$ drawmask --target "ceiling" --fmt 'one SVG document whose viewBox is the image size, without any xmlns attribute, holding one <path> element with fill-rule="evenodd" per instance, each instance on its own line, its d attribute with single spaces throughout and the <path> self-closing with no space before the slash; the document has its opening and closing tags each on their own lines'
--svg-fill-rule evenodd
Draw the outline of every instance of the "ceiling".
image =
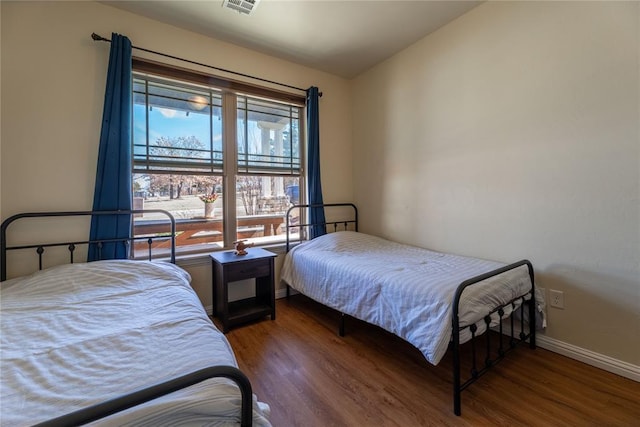
<svg viewBox="0 0 640 427">
<path fill-rule="evenodd" d="M 105 4 L 175 26 L 306 66 L 347 78 L 352 78 L 410 45 L 478 5 L 482 1 L 379 0 L 260 0 L 251 14 L 247 15 L 222 7 L 223 0 L 184 1 L 100 1 Z"/>
</svg>

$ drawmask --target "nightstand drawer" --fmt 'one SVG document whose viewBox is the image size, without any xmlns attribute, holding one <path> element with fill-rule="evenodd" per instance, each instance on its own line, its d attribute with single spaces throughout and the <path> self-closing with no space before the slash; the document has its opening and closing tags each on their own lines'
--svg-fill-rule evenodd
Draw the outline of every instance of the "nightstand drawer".
<svg viewBox="0 0 640 427">
<path fill-rule="evenodd" d="M 259 261 L 237 263 L 228 265 L 225 267 L 226 278 L 228 282 L 251 278 L 267 276 L 271 274 L 270 260 L 257 260 Z"/>
</svg>

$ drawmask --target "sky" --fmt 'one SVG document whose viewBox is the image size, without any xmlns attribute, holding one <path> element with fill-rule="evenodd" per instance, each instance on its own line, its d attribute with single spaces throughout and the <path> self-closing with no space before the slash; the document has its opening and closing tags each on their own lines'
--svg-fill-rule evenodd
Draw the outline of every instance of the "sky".
<svg viewBox="0 0 640 427">
<path fill-rule="evenodd" d="M 191 112 L 188 116 L 185 112 L 156 107 L 149 112 L 149 124 L 150 130 L 149 141 L 152 143 L 161 137 L 169 138 L 194 136 L 207 146 L 209 139 L 209 115 Z M 146 145 L 146 139 L 145 106 L 137 104 L 134 107 L 134 144 Z M 213 140 L 215 149 L 222 150 L 222 125 L 219 116 L 213 119 L 214 136 Z"/>
</svg>

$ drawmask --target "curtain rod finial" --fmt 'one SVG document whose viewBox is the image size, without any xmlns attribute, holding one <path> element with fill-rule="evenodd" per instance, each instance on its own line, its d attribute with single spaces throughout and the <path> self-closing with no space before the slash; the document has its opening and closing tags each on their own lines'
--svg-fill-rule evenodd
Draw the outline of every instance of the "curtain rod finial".
<svg viewBox="0 0 640 427">
<path fill-rule="evenodd" d="M 95 33 L 93 33 L 92 32 L 91 37 L 94 41 L 109 41 L 109 40 Z"/>
</svg>

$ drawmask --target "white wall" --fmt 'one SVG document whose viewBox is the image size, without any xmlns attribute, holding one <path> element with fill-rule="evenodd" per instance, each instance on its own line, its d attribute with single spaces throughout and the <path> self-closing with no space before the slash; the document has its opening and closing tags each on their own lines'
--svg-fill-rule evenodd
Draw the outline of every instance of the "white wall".
<svg viewBox="0 0 640 427">
<path fill-rule="evenodd" d="M 361 213 L 363 230 L 425 247 L 507 262 L 529 257 L 536 269 L 539 287 L 564 291 L 565 310 L 549 309 L 548 337 L 640 366 L 640 268 L 639 33 L 638 2 L 489 2 L 480 6 L 355 79 L 353 90 L 354 146 L 354 194 Z"/>
<path fill-rule="evenodd" d="M 26 211 L 91 209 L 92 203 L 97 154 L 109 51 L 109 43 L 91 41 L 92 31 L 108 38 L 115 32 L 129 36 L 133 45 L 244 73 L 305 88 L 315 84 L 323 93 L 320 103 L 320 123 L 323 187 L 326 201 L 352 200 L 350 94 L 349 82 L 341 78 L 254 52 L 154 21 L 95 2 L 13 2 L 1 1 L 1 15 L 2 70 L 1 79 L 2 101 L 1 215 L 3 219 L 15 213 Z M 201 266 L 190 263 L 187 269 L 193 270 L 194 285 L 205 305 L 211 304 L 209 264 L 206 260 Z M 161 61 L 164 59 L 134 50 L 134 54 Z M 20 267 L 9 271 L 11 276 L 21 273 Z M 18 227 L 16 233 L 28 234 L 29 230 Z M 86 226 L 76 231 L 86 237 Z M 52 231 L 50 227 L 43 231 L 49 235 Z"/>
</svg>

